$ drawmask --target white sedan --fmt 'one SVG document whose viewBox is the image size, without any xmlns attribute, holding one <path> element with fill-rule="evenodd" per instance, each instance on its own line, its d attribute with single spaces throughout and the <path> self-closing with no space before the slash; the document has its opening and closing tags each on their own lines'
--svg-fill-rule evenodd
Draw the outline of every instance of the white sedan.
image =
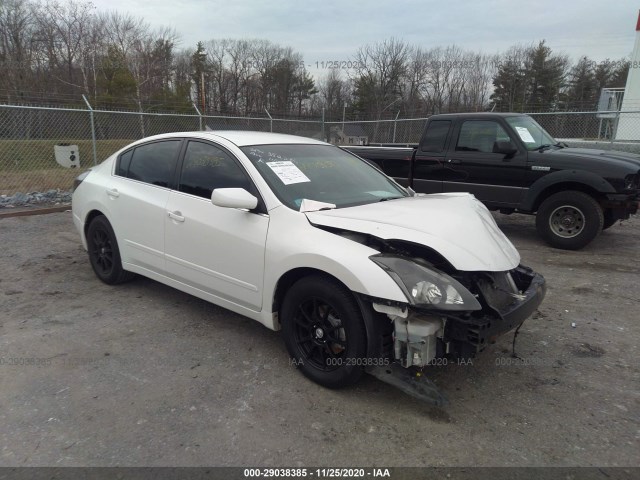
<svg viewBox="0 0 640 480">
<path fill-rule="evenodd" d="M 104 282 L 115 285 L 141 274 L 253 319 L 274 330 L 280 329 L 293 363 L 310 379 L 330 388 L 356 383 L 364 371 L 420 370 L 442 358 L 471 358 L 497 336 L 518 327 L 539 305 L 545 294 L 545 279 L 520 264 L 519 254 L 495 223 L 488 210 L 469 193 L 415 195 L 360 158 L 330 144 L 296 136 L 242 131 L 216 131 L 165 134 L 143 139 L 120 150 L 76 180 L 73 198 L 73 218 L 96 275 Z"/>
</svg>

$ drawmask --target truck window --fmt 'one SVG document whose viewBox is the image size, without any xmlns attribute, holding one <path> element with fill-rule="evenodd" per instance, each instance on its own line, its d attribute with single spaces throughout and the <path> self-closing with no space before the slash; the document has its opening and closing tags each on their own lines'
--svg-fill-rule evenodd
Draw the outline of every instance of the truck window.
<svg viewBox="0 0 640 480">
<path fill-rule="evenodd" d="M 421 151 L 439 153 L 444 151 L 446 138 L 450 128 L 451 122 L 450 120 L 436 120 L 429 123 L 422 142 L 421 143 Z"/>
<path fill-rule="evenodd" d="M 513 117 L 507 117 L 506 121 L 516 132 L 524 143 L 527 150 L 535 150 L 546 144 L 550 145 L 554 145 L 556 142 L 551 135 L 547 132 L 534 120 L 530 117 L 526 116 L 517 116 Z"/>
<path fill-rule="evenodd" d="M 468 120 L 462 124 L 455 151 L 467 151 L 489 153 L 494 153 L 497 141 L 510 141 L 510 137 L 502 127 L 496 121 L 474 120 Z"/>
</svg>

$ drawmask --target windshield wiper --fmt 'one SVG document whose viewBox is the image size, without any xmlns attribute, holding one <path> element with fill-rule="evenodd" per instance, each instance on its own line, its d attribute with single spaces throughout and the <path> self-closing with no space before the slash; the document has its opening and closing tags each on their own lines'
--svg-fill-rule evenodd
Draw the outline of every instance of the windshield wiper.
<svg viewBox="0 0 640 480">
<path fill-rule="evenodd" d="M 327 210 L 335 209 L 336 205 L 335 204 L 318 201 L 308 199 L 304 198 L 306 199 L 302 199 L 301 204 L 299 210 L 301 212 L 307 212 Z"/>
<path fill-rule="evenodd" d="M 401 198 L 406 198 L 402 196 L 394 196 L 392 197 L 384 197 L 379 199 L 378 202 L 388 201 L 389 200 L 393 200 Z"/>
<path fill-rule="evenodd" d="M 552 147 L 561 148 L 559 149 L 568 147 L 567 143 L 562 142 L 558 142 L 552 145 L 550 144 L 543 144 L 536 148 L 539 152 L 542 152 L 547 149 Z"/>
</svg>

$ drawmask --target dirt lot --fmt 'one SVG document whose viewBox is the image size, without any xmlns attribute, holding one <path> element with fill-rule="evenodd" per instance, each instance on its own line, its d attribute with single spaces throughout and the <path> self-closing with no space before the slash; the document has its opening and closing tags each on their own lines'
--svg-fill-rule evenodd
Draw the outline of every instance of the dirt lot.
<svg viewBox="0 0 640 480">
<path fill-rule="evenodd" d="M 142 277 L 124 286 L 108 287 L 95 279 L 68 213 L 0 219 L 0 466 L 152 465 L 157 466 L 236 465 L 285 466 L 466 466 L 640 466 L 640 373 L 639 356 L 640 220 L 613 226 L 582 252 L 557 251 L 544 246 L 535 234 L 532 217 L 498 216 L 498 222 L 520 250 L 524 262 L 547 277 L 548 297 L 537 314 L 523 325 L 516 348 L 524 362 L 516 364 L 510 356 L 511 335 L 488 349 L 470 365 L 452 365 L 432 370 L 432 377 L 452 401 L 446 409 L 427 406 L 370 377 L 352 389 L 332 392 L 309 382 L 290 365 L 280 336 L 254 322 Z"/>
</svg>

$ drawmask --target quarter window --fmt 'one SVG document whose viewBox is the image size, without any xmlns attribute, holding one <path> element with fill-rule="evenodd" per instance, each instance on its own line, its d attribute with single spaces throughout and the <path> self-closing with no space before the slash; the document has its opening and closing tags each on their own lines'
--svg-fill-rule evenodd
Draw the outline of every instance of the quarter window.
<svg viewBox="0 0 640 480">
<path fill-rule="evenodd" d="M 129 150 L 121 155 L 118 160 L 116 168 L 116 175 L 126 177 L 128 172 L 131 160 L 133 154 L 133 150 Z"/>
<path fill-rule="evenodd" d="M 250 183 L 248 177 L 242 169 L 230 155 L 222 149 L 207 143 L 190 141 L 186 151 L 181 174 L 179 187 L 179 191 L 205 198 L 210 198 L 213 190 L 219 188 L 243 188 L 250 191 Z"/>
<path fill-rule="evenodd" d="M 128 178 L 163 187 L 167 187 L 171 184 L 175 169 L 178 151 L 181 141 L 179 140 L 170 140 L 143 145 L 135 148 L 127 174 Z M 122 167 L 122 157 L 120 167 Z"/>
</svg>

